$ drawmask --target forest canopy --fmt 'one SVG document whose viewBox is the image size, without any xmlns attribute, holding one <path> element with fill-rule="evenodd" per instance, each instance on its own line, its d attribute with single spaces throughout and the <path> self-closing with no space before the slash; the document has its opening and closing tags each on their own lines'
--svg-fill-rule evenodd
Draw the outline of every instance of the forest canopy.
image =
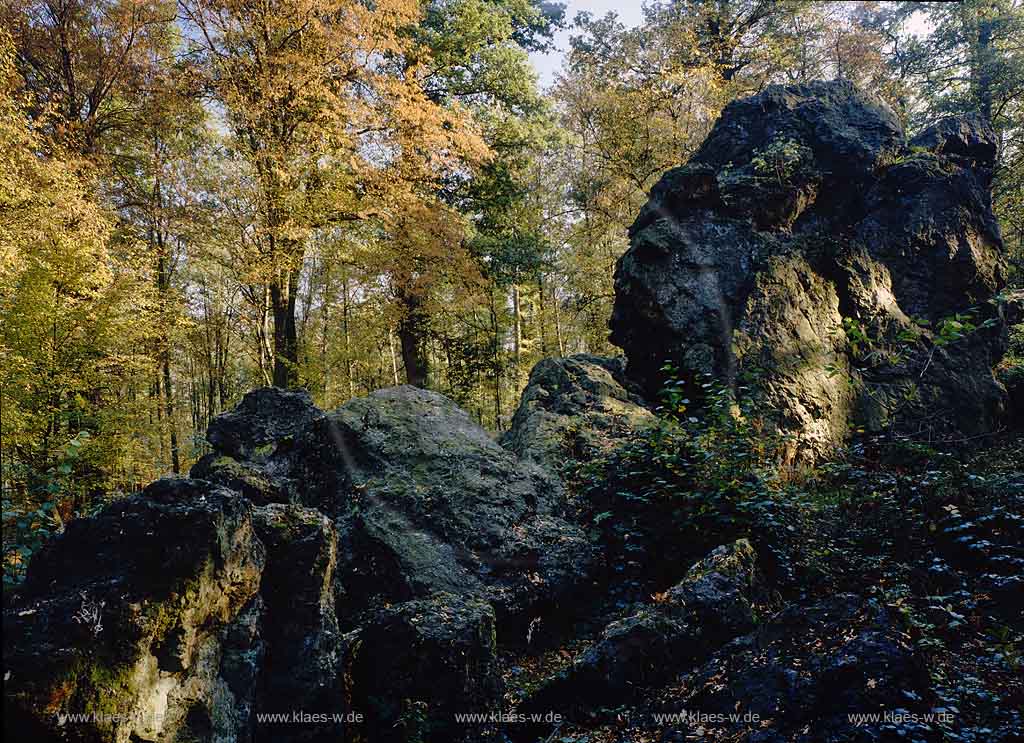
<svg viewBox="0 0 1024 743">
<path fill-rule="evenodd" d="M 651 0 L 640 25 L 628 28 L 613 14 L 568 16 L 561 4 L 536 0 L 7 0 L 0 13 L 0 369 L 0 476 L 5 502 L 39 514 L 32 525 L 42 532 L 167 472 L 182 473 L 210 448 L 203 437 L 210 420 L 255 387 L 305 387 L 323 409 L 382 387 L 406 383 L 443 392 L 493 431 L 505 430 L 531 367 L 543 357 L 616 352 L 607 339 L 614 263 L 628 246 L 627 231 L 660 175 L 693 155 L 726 103 L 776 84 L 845 78 L 885 99 L 911 134 L 949 113 L 975 113 L 994 128 L 1000 141 L 993 197 L 1018 287 L 1024 258 L 1024 11 L 1019 0 L 967 0 L 959 3 Z M 549 49 L 559 29 L 571 28 L 570 49 L 552 87 L 541 91 L 529 54 Z"/>
</svg>

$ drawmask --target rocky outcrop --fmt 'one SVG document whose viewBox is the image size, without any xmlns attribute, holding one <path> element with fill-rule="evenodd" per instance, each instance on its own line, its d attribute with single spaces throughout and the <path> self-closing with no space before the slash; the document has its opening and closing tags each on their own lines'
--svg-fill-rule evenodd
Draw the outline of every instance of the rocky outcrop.
<svg viewBox="0 0 1024 743">
<path fill-rule="evenodd" d="M 586 714 L 598 707 L 619 704 L 645 687 L 654 686 L 691 667 L 729 640 L 754 628 L 756 621 L 755 603 L 764 602 L 768 594 L 757 567 L 755 551 L 745 539 L 719 547 L 691 568 L 683 580 L 657 597 L 658 601 L 606 626 L 596 641 L 579 656 L 568 669 L 549 681 L 527 703 L 527 711 L 555 709 Z"/>
<path fill-rule="evenodd" d="M 297 505 L 272 504 L 254 509 L 254 528 L 268 555 L 260 586 L 265 609 L 262 634 L 266 649 L 262 672 L 260 712 L 266 715 L 278 714 L 291 715 L 295 709 L 311 715 L 324 715 L 323 719 L 299 725 L 287 724 L 264 726 L 257 731 L 257 741 L 315 741 L 342 738 L 346 728 L 340 721 L 345 711 L 342 701 L 339 673 L 342 640 L 338 623 L 336 602 L 340 594 L 337 568 L 338 536 L 332 522 L 320 512 Z"/>
<path fill-rule="evenodd" d="M 494 612 L 489 603 L 444 592 L 427 599 L 407 602 L 382 610 L 373 620 L 347 638 L 344 671 L 346 703 L 363 717 L 357 730 L 373 741 L 476 741 L 497 740 L 497 724 L 459 719 L 464 715 L 500 715 L 503 685 L 498 662 Z"/>
<path fill-rule="evenodd" d="M 193 467 L 194 480 L 166 480 L 73 525 L 34 559 L 25 585 L 4 604 L 8 730 L 78 740 L 351 740 L 420 740 L 425 731 L 442 731 L 445 740 L 476 739 L 473 726 L 455 726 L 453 714 L 496 710 L 502 691 L 495 658 L 498 627 L 510 641 L 525 642 L 527 625 L 537 616 L 560 611 L 570 614 L 599 556 L 585 532 L 565 518 L 564 493 L 554 476 L 503 448 L 446 397 L 409 386 L 376 392 L 325 414 L 304 393 L 267 389 L 248 394 L 236 410 L 214 419 L 208 437 L 215 450 Z M 290 715 L 297 710 L 312 717 L 298 724 L 256 723 L 253 713 Z M 89 723 L 60 723 L 64 713 L 94 714 Z M 402 709 L 390 707 L 392 697 L 404 700 Z"/>
<path fill-rule="evenodd" d="M 5 596 L 4 637 L 5 697 L 5 739 L 24 740 L 112 741 L 201 740 L 252 740 L 257 679 L 264 652 L 259 630 L 263 608 L 257 592 L 267 553 L 253 530 L 251 505 L 244 498 L 209 483 L 185 480 L 163 480 L 153 484 L 142 494 L 116 503 L 94 518 L 77 520 L 33 559 L 25 584 L 15 596 Z"/>
<path fill-rule="evenodd" d="M 735 388 L 749 374 L 756 379 L 754 390 L 776 414 L 780 428 L 799 434 L 799 456 L 814 457 L 841 443 L 852 425 L 909 430 L 936 438 L 974 435 L 995 429 L 1005 406 L 1005 391 L 991 373 L 1002 352 L 1001 318 L 989 303 L 1006 282 L 1002 244 L 989 197 L 996 138 L 981 122 L 971 118 L 941 121 L 908 143 L 892 111 L 844 81 L 772 88 L 727 106 L 706 141 L 688 163 L 663 175 L 630 231 L 631 247 L 617 262 L 611 340 L 627 351 L 629 375 L 652 397 L 666 378 L 661 366 L 670 361 L 688 380 L 707 375 Z"/>
<path fill-rule="evenodd" d="M 246 416 L 217 419 L 211 427 L 230 446 L 201 460 L 194 473 L 248 493 L 255 488 L 257 501 L 291 500 L 317 510 L 333 521 L 340 538 L 338 554 L 339 620 L 345 630 L 378 609 L 392 603 L 428 597 L 439 592 L 479 596 L 493 602 L 500 617 L 524 617 L 536 608 L 571 600 L 580 576 L 586 576 L 596 559 L 595 550 L 580 529 L 563 518 L 564 497 L 554 478 L 535 464 L 519 461 L 445 396 L 406 385 L 378 391 L 325 414 L 315 408 L 306 396 L 266 390 L 247 395 L 241 407 Z M 282 439 L 270 440 L 269 432 L 284 406 L 297 407 L 290 415 L 302 424 L 277 430 Z"/>
<path fill-rule="evenodd" d="M 904 728 L 898 737 L 931 736 L 925 725 L 916 728 L 910 721 L 915 714 L 919 719 L 930 710 L 925 699 L 930 681 L 921 658 L 906 635 L 905 628 L 889 609 L 853 595 L 841 595 L 809 607 L 784 611 L 756 631 L 729 643 L 652 705 L 661 715 L 679 714 L 681 710 L 698 711 L 704 718 L 663 730 L 661 740 L 681 740 L 696 727 L 703 727 L 706 738 L 751 741 L 778 740 L 859 741 L 896 739 L 894 727 Z M 852 715 L 875 715 L 879 718 L 854 725 Z M 886 713 L 907 722 L 894 725 L 882 715 Z M 771 721 L 767 732 L 761 721 Z"/>
<path fill-rule="evenodd" d="M 523 459 L 539 463 L 552 472 L 559 472 L 569 462 L 586 461 L 611 449 L 630 433 L 654 420 L 654 416 L 625 375 L 623 360 L 589 355 L 577 355 L 565 358 L 548 358 L 538 363 L 532 371 L 509 429 L 500 442 Z"/>
</svg>

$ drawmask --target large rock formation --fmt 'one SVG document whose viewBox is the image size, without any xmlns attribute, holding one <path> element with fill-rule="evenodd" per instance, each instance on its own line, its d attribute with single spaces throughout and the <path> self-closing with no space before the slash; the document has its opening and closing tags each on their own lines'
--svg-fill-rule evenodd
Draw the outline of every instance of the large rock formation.
<svg viewBox="0 0 1024 743">
<path fill-rule="evenodd" d="M 503 686 L 498 659 L 494 610 L 484 601 L 441 593 L 429 599 L 406 602 L 381 611 L 379 616 L 348 638 L 343 675 L 346 679 L 346 703 L 366 717 L 363 725 L 370 741 L 473 741 L 496 740 L 497 725 L 483 721 L 467 722 L 461 715 L 498 715 L 501 709 Z"/>
<path fill-rule="evenodd" d="M 340 589 L 339 620 L 348 629 L 381 607 L 442 592 L 483 597 L 493 602 L 500 618 L 523 618 L 537 607 L 570 599 L 580 576 L 586 576 L 597 556 L 581 530 L 563 518 L 564 497 L 554 477 L 533 463 L 518 460 L 450 400 L 434 392 L 403 385 L 352 400 L 329 414 L 317 410 L 305 393 L 262 390 L 248 394 L 236 411 L 217 418 L 211 425 L 210 438 L 220 449 L 197 463 L 192 474 L 239 490 L 258 502 L 293 501 L 318 510 L 333 521 L 340 537 L 337 559 Z"/>
<path fill-rule="evenodd" d="M 206 482 L 164 479 L 141 494 L 116 503 L 94 518 L 75 521 L 32 560 L 26 581 L 15 596 L 5 598 L 4 633 L 5 738 L 12 740 L 128 741 L 185 740 L 250 740 L 253 732 L 256 677 L 265 652 L 258 627 L 264 610 L 258 591 L 267 552 L 253 530 L 251 505 L 242 497 Z"/>
<path fill-rule="evenodd" d="M 799 433 L 803 456 L 814 456 L 843 441 L 854 423 L 876 430 L 889 427 L 940 436 L 974 435 L 994 429 L 1005 406 L 1005 391 L 991 373 L 1002 352 L 999 309 L 988 303 L 1004 285 L 1004 260 L 998 227 L 991 210 L 990 185 L 995 152 L 995 135 L 974 118 L 942 121 L 909 142 L 891 110 L 845 81 L 773 88 L 728 105 L 707 139 L 687 164 L 663 175 L 630 231 L 631 247 L 617 263 L 611 340 L 626 350 L 629 373 L 653 399 L 665 379 L 661 366 L 671 361 L 688 379 L 707 374 L 732 386 L 747 371 L 754 375 L 758 392 L 776 412 L 781 428 Z"/>
<path fill-rule="evenodd" d="M 76 521 L 33 560 L 25 585 L 5 600 L 5 728 L 19 739 L 94 741 L 422 740 L 424 735 L 478 740 L 485 726 L 455 725 L 454 714 L 497 712 L 503 687 L 497 670 L 496 637 L 522 644 L 531 621 L 540 615 L 572 614 L 599 558 L 587 534 L 565 518 L 565 495 L 554 476 L 500 446 L 449 399 L 411 386 L 375 392 L 325 414 L 304 393 L 265 388 L 249 394 L 236 409 L 213 420 L 207 437 L 216 450 L 194 466 L 191 479 L 160 480 L 142 494 L 111 505 L 94 518 Z"/>
<path fill-rule="evenodd" d="M 539 463 L 552 472 L 560 472 L 568 462 L 588 461 L 593 456 L 606 453 L 630 433 L 652 422 L 654 415 L 625 376 L 623 360 L 587 355 L 578 355 L 565 358 L 548 358 L 538 363 L 532 371 L 509 429 L 500 442 L 523 459 Z"/>
</svg>

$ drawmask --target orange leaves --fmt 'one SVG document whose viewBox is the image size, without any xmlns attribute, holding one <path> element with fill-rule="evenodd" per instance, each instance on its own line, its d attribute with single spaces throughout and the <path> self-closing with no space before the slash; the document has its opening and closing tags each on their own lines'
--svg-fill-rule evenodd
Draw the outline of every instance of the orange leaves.
<svg viewBox="0 0 1024 743">
<path fill-rule="evenodd" d="M 417 0 L 382 0 L 370 6 L 355 0 L 285 0 L 269 5 L 230 0 L 182 0 L 197 55 L 204 59 L 207 84 L 218 98 L 258 181 L 265 234 L 282 237 L 293 249 L 301 251 L 306 233 L 337 220 L 339 213 L 384 215 L 386 223 L 407 218 L 415 203 L 429 204 L 440 180 L 453 171 L 475 165 L 489 156 L 488 148 L 468 112 L 429 100 L 422 85 L 430 54 L 409 30 L 420 21 L 422 9 Z M 433 217 L 437 210 L 425 205 L 421 211 Z M 423 229 L 436 232 L 436 225 L 425 224 Z"/>
</svg>

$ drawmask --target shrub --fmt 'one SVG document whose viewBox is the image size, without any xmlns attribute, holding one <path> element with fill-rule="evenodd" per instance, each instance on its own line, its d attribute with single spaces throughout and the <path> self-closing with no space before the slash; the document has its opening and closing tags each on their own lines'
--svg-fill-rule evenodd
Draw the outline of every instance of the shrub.
<svg viewBox="0 0 1024 743">
<path fill-rule="evenodd" d="M 609 551 L 615 571 L 631 581 L 663 583 L 686 569 L 689 561 L 717 545 L 744 536 L 754 537 L 772 530 L 786 531 L 787 520 L 781 517 L 791 499 L 785 494 L 792 488 L 780 465 L 787 439 L 766 421 L 748 387 L 733 390 L 706 377 L 690 383 L 679 379 L 677 370 L 669 365 L 662 369 L 669 381 L 664 385 L 657 424 L 641 430 L 609 455 L 581 465 L 573 475 L 574 488 Z M 690 402 L 699 398 L 699 407 Z"/>
</svg>

